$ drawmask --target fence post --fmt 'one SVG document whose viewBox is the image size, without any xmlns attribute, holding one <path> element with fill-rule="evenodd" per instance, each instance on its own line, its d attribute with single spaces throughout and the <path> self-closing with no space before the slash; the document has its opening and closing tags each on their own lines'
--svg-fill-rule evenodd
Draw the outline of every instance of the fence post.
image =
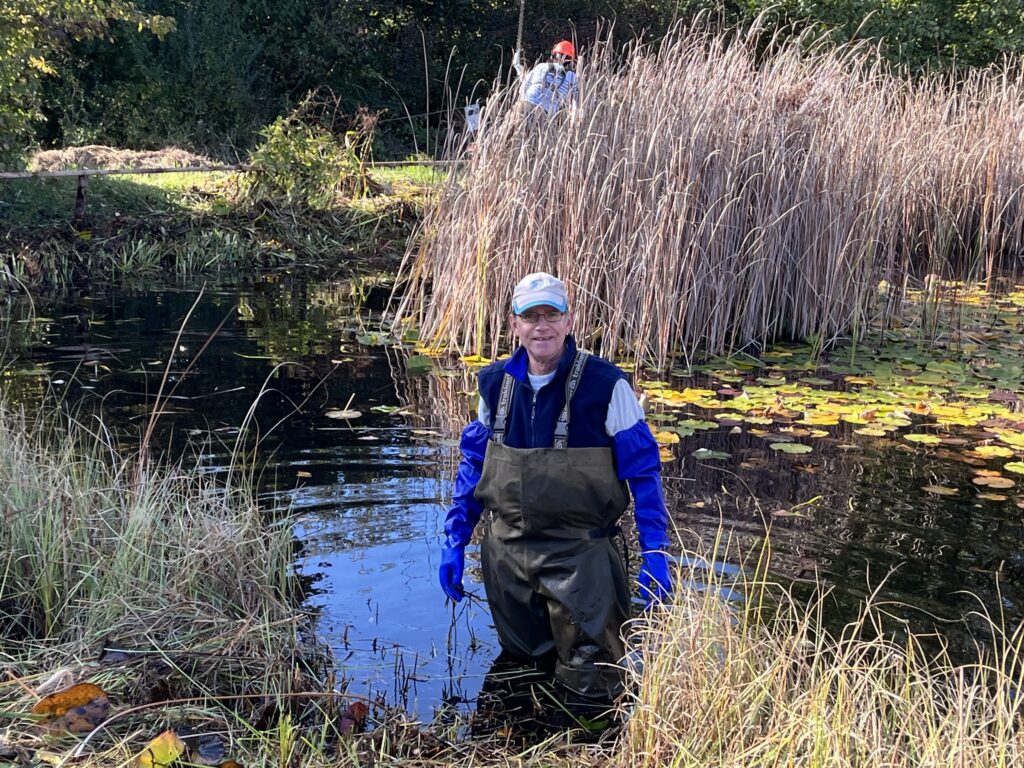
<svg viewBox="0 0 1024 768">
<path fill-rule="evenodd" d="M 74 207 L 72 223 L 76 228 L 84 223 L 86 204 L 86 188 L 88 179 L 87 175 L 82 174 L 77 177 L 76 199 Z"/>
</svg>

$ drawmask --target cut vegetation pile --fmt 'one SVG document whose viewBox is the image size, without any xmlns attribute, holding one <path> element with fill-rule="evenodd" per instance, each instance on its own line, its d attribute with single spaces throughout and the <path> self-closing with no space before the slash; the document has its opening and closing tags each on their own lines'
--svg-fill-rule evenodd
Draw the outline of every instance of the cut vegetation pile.
<svg viewBox="0 0 1024 768">
<path fill-rule="evenodd" d="M 629 353 L 663 365 L 671 353 L 722 352 L 753 342 L 859 333 L 872 316 L 879 279 L 901 288 L 905 280 L 937 272 L 946 277 L 987 276 L 1019 265 L 1024 217 L 1020 192 L 1024 183 L 1024 75 L 973 73 L 954 86 L 939 78 L 910 82 L 890 76 L 863 47 L 801 49 L 801 42 L 776 46 L 760 39 L 679 31 L 657 48 L 632 47 L 621 60 L 601 49 L 580 65 L 581 92 L 577 105 L 545 121 L 520 118 L 515 87 L 490 102 L 466 171 L 454 180 L 423 222 L 422 237 L 402 268 L 411 288 L 399 308 L 400 318 L 420 324 L 424 341 L 490 354 L 500 346 L 512 286 L 522 274 L 541 269 L 557 273 L 572 285 L 578 333 L 606 355 Z M 899 289 L 882 312 L 898 308 Z M 774 51 L 758 60 L 756 51 L 767 47 Z"/>
<path fill-rule="evenodd" d="M 194 167 L 218 165 L 212 159 L 175 147 L 168 147 L 160 150 L 140 151 L 110 147 L 102 145 L 88 145 L 63 149 L 39 151 L 30 158 L 27 166 L 29 170 L 46 172 L 51 171 L 91 169 L 112 169 L 174 167 Z"/>
</svg>

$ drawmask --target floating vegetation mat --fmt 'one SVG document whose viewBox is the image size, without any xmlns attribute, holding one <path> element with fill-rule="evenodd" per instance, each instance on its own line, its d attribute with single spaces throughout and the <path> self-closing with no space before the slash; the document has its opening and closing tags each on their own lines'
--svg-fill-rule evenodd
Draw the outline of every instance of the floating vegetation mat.
<svg viewBox="0 0 1024 768">
<path fill-rule="evenodd" d="M 949 497 L 972 491 L 993 502 L 1012 499 L 1024 508 L 1024 410 L 1024 285 L 995 295 L 974 284 L 942 283 L 929 292 L 915 293 L 905 326 L 871 331 L 862 343 L 841 346 L 822 356 L 812 345 L 779 346 L 756 357 L 747 354 L 718 359 L 689 369 L 673 369 L 673 381 L 646 380 L 639 383 L 652 406 L 649 417 L 665 461 L 672 461 L 684 448 L 701 461 L 729 459 L 729 453 L 696 447 L 683 439 L 714 429 L 760 436 L 772 451 L 803 456 L 814 452 L 816 439 L 840 443 L 854 436 L 890 446 L 915 446 L 940 458 L 969 464 L 974 476 L 970 487 L 924 486 L 926 492 Z M 698 377 L 703 386 L 679 386 Z M 925 336 L 929 326 L 940 330 L 933 336 Z"/>
</svg>

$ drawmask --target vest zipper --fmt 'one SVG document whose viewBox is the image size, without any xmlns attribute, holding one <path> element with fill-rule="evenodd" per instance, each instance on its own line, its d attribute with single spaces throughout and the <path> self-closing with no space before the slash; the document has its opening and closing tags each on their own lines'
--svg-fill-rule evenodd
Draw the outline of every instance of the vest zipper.
<svg viewBox="0 0 1024 768">
<path fill-rule="evenodd" d="M 535 442 L 535 418 L 536 412 L 537 392 L 532 390 L 531 412 L 530 429 L 530 447 L 536 447 Z"/>
</svg>

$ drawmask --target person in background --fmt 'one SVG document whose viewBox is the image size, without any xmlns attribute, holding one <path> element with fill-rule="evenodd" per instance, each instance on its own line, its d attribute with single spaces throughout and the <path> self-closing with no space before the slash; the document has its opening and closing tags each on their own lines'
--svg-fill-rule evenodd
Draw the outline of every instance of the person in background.
<svg viewBox="0 0 1024 768">
<path fill-rule="evenodd" d="M 639 582 L 648 607 L 670 596 L 668 517 L 661 484 L 659 451 L 627 376 L 612 363 L 579 349 L 571 333 L 572 321 L 564 282 L 540 271 L 524 277 L 513 290 L 511 324 L 520 345 L 509 358 L 496 361 L 480 372 L 478 418 L 464 429 L 452 507 L 447 513 L 439 577 L 445 595 L 457 602 L 462 599 L 465 551 L 482 512 L 491 511 L 481 546 L 482 573 L 487 599 L 505 658 L 513 658 L 553 672 L 556 688 L 569 708 L 590 717 L 605 712 L 624 687 L 622 625 L 630 616 L 630 593 L 622 554 L 613 539 L 632 495 L 642 557 Z"/>
<path fill-rule="evenodd" d="M 537 112 L 552 115 L 574 100 L 578 95 L 578 85 L 575 70 L 576 51 L 572 41 L 564 40 L 559 42 L 553 47 L 549 61 L 540 63 L 527 72 L 521 61 L 521 53 L 518 49 L 513 55 L 512 64 L 518 73 L 521 81 L 520 90 L 520 98 L 525 114 Z"/>
</svg>

